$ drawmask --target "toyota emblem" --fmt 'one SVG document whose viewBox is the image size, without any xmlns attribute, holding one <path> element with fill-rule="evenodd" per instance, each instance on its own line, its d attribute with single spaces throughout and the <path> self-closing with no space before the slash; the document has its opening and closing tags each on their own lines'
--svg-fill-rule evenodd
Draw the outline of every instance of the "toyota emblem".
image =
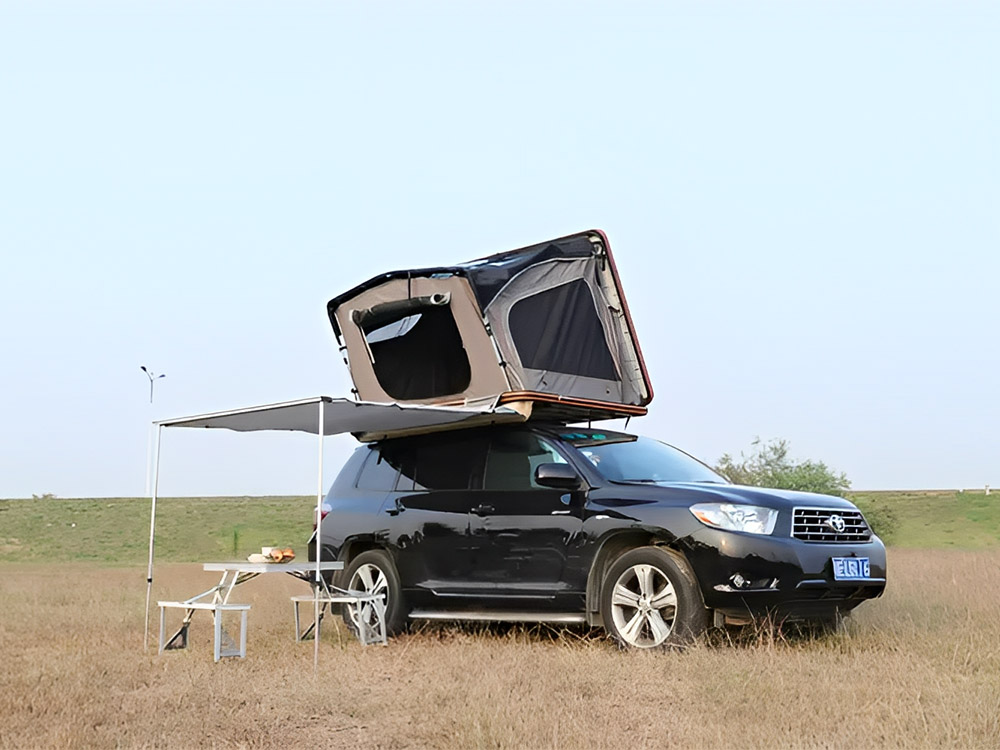
<svg viewBox="0 0 1000 750">
<path fill-rule="evenodd" d="M 825 522 L 835 533 L 843 533 L 846 528 L 846 522 L 842 516 L 834 514 L 827 518 Z"/>
</svg>

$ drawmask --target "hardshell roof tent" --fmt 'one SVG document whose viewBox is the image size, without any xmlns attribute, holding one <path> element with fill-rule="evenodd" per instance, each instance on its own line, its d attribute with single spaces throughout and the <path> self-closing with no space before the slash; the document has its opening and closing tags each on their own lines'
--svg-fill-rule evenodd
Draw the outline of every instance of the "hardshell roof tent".
<svg viewBox="0 0 1000 750">
<path fill-rule="evenodd" d="M 605 233 L 594 230 L 448 267 L 394 271 L 376 277 L 329 301 L 327 310 L 360 399 L 365 401 L 439 405 L 514 404 L 525 413 L 564 420 L 595 419 L 644 414 L 653 393 Z"/>
</svg>

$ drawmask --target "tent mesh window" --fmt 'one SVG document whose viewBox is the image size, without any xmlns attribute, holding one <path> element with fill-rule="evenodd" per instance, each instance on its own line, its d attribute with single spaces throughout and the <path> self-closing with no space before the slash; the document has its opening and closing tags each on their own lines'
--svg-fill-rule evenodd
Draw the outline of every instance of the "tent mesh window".
<svg viewBox="0 0 1000 750">
<path fill-rule="evenodd" d="M 620 380 L 604 335 L 604 330 L 596 311 L 593 296 L 586 282 L 579 279 L 521 299 L 512 306 L 509 313 L 509 326 L 511 337 L 524 367 L 606 380 Z"/>
<path fill-rule="evenodd" d="M 394 315 L 365 321 L 361 326 L 373 359 L 374 372 L 382 388 L 391 398 L 400 401 L 434 398 L 460 393 L 467 389 L 471 380 L 471 367 L 449 305 L 435 305 Z"/>
</svg>

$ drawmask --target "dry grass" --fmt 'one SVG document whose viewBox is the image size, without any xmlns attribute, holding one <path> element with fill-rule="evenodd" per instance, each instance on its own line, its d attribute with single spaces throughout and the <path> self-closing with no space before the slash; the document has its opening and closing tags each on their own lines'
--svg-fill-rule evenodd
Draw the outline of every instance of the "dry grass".
<svg viewBox="0 0 1000 750">
<path fill-rule="evenodd" d="M 891 586 L 884 599 L 862 606 L 843 633 L 819 638 L 790 638 L 767 631 L 738 643 L 702 644 L 683 653 L 621 653 L 602 638 L 576 630 L 554 635 L 549 629 L 433 627 L 393 640 L 388 647 L 363 647 L 329 627 L 323 633 L 318 677 L 313 672 L 313 645 L 292 642 L 289 596 L 303 584 L 269 577 L 245 585 L 239 599 L 251 602 L 248 659 L 211 662 L 209 618 L 194 621 L 192 649 L 159 655 L 141 650 L 144 571 L 75 566 L 4 565 L 0 586 L 0 655 L 5 670 L 0 702 L 0 746 L 5 747 L 462 747 L 962 747 L 1000 747 L 1000 552 L 891 550 Z M 154 596 L 186 596 L 215 580 L 192 565 L 162 568 Z"/>
</svg>

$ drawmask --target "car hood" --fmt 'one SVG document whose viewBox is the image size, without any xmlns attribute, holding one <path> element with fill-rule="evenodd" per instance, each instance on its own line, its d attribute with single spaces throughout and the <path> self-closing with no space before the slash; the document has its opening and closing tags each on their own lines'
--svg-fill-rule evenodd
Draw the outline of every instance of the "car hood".
<svg viewBox="0 0 1000 750">
<path fill-rule="evenodd" d="M 692 504 L 702 502 L 720 502 L 758 505 L 781 510 L 790 510 L 796 507 L 817 507 L 850 510 L 857 508 L 854 504 L 844 498 L 821 494 L 798 491 L 724 484 L 659 482 L 654 484 L 645 483 L 631 485 L 672 490 L 671 495 L 675 500 L 678 494 L 684 495 L 684 501 Z"/>
</svg>

